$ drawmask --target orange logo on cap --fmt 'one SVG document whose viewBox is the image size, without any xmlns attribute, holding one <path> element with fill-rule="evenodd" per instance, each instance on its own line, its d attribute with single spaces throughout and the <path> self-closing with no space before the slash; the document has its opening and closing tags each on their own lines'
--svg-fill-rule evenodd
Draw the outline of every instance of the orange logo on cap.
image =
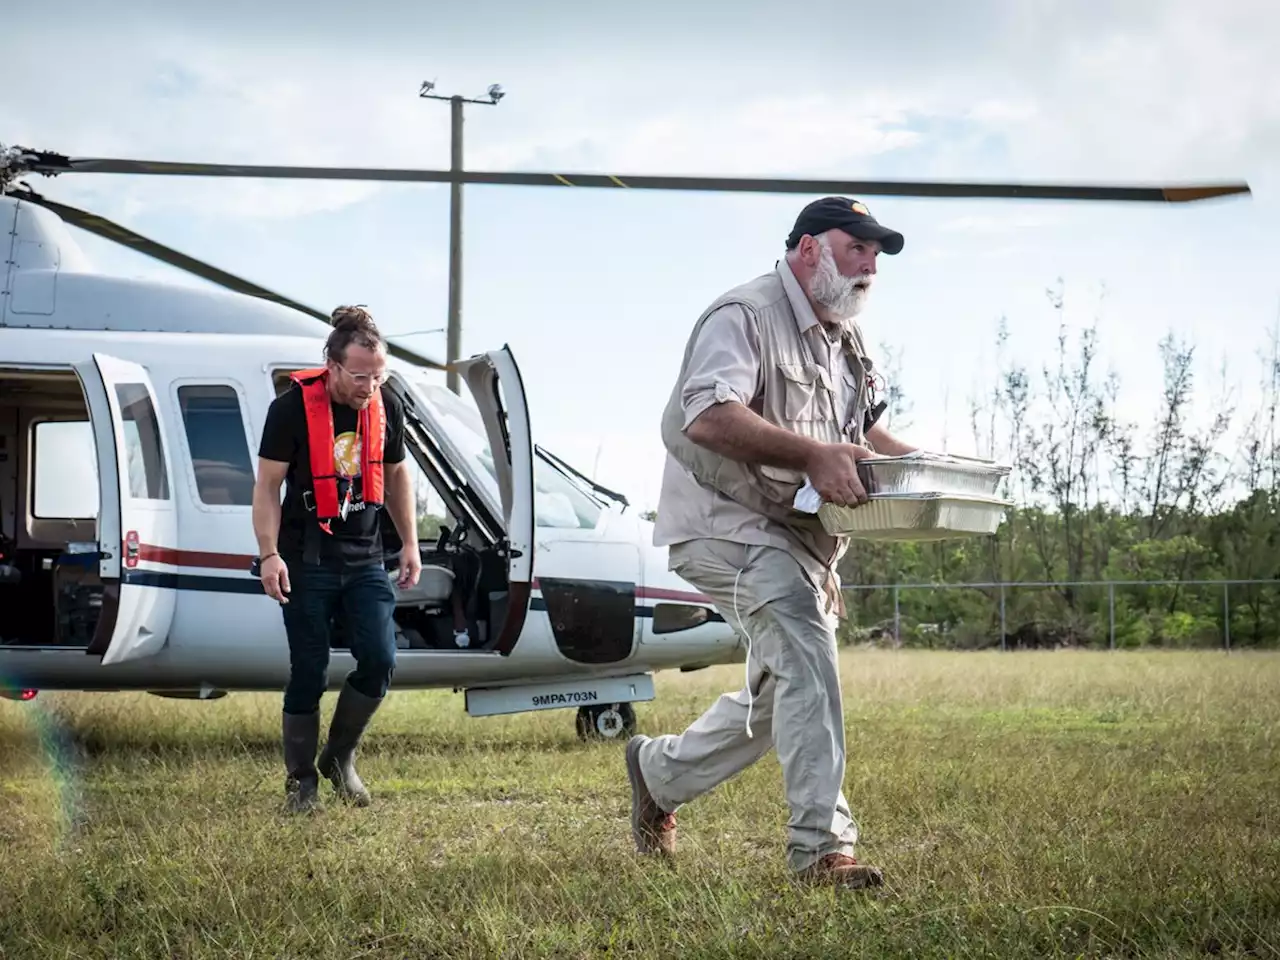
<svg viewBox="0 0 1280 960">
<path fill-rule="evenodd" d="M 870 216 L 869 210 L 865 205 L 858 201 L 853 201 L 851 204 L 851 209 L 865 216 Z"/>
</svg>

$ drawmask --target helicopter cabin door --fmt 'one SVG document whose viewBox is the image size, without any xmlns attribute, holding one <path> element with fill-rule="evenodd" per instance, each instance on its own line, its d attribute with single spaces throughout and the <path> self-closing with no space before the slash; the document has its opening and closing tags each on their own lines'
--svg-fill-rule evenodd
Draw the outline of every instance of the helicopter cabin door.
<svg viewBox="0 0 1280 960">
<path fill-rule="evenodd" d="M 520 636 L 528 610 L 532 585 L 535 525 L 533 469 L 533 446 L 526 398 L 520 373 L 509 346 L 452 364 L 474 396 L 482 418 L 492 454 L 500 492 L 506 540 L 501 546 L 505 553 L 509 591 L 506 611 L 494 649 L 505 656 L 510 654 Z"/>
<path fill-rule="evenodd" d="M 75 364 L 88 405 L 97 455 L 99 495 L 98 542 L 100 576 L 105 587 L 102 611 L 89 652 L 101 654 L 104 665 L 152 655 L 166 643 L 177 597 L 168 576 L 153 568 L 178 546 L 176 505 L 155 392 L 146 370 L 138 364 L 95 352 L 92 359 Z"/>
</svg>

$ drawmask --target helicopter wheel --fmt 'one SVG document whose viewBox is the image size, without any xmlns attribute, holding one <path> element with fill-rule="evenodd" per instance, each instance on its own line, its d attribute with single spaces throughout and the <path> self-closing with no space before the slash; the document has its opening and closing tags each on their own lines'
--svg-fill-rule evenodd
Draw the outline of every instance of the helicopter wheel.
<svg viewBox="0 0 1280 960">
<path fill-rule="evenodd" d="M 636 715 L 633 705 L 629 703 L 616 703 L 609 705 L 579 708 L 576 719 L 577 734 L 580 740 L 614 740 L 633 735 L 636 730 Z"/>
</svg>

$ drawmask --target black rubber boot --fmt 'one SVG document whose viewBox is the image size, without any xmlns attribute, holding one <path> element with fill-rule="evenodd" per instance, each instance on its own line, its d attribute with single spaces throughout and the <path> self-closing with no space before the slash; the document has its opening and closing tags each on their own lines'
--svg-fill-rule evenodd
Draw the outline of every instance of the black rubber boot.
<svg viewBox="0 0 1280 960">
<path fill-rule="evenodd" d="M 367 806 L 371 799 L 353 765 L 356 748 L 371 718 L 381 704 L 381 699 L 366 697 L 347 683 L 342 688 L 330 726 L 328 740 L 318 762 L 318 771 L 332 782 L 339 796 L 359 806 Z"/>
<path fill-rule="evenodd" d="M 318 787 L 319 775 L 315 762 L 319 733 L 319 711 L 309 714 L 296 714 L 282 713 L 284 756 L 286 771 L 286 807 L 292 813 L 313 811 L 318 802 Z"/>
</svg>

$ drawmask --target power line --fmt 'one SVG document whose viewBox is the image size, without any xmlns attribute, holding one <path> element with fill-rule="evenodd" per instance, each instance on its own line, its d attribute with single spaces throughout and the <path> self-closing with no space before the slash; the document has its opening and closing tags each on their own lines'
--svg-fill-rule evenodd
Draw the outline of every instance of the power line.
<svg viewBox="0 0 1280 960">
<path fill-rule="evenodd" d="M 448 314 L 446 362 L 451 364 L 459 360 L 461 349 L 461 280 L 462 182 L 460 177 L 451 181 Z M 486 98 L 468 98 L 457 95 L 442 95 L 434 93 L 435 80 L 422 82 L 419 93 L 420 98 L 447 101 L 451 106 L 451 173 L 461 173 L 463 165 L 463 103 L 495 105 L 506 95 L 499 84 L 489 85 Z M 457 373 L 450 369 L 447 373 L 448 388 L 457 394 L 461 392 Z"/>
</svg>

